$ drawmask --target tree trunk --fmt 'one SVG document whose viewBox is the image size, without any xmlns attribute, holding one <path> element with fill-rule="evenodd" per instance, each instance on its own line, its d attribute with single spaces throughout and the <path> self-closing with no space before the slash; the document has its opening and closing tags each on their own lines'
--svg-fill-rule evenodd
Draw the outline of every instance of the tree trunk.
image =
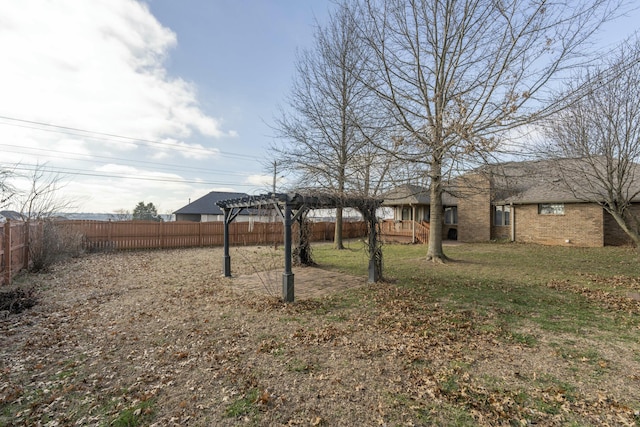
<svg viewBox="0 0 640 427">
<path fill-rule="evenodd" d="M 336 220 L 335 224 L 334 243 L 334 248 L 339 250 L 344 249 L 343 242 L 342 226 L 343 222 L 343 208 L 336 208 Z"/>
<path fill-rule="evenodd" d="M 606 209 L 612 216 L 616 222 L 621 228 L 631 239 L 635 245 L 637 250 L 640 251 L 640 235 L 637 230 L 629 226 L 630 221 L 626 221 L 622 215 L 616 211 L 612 209 Z"/>
<path fill-rule="evenodd" d="M 441 165 L 439 161 L 434 157 L 431 163 L 430 209 L 430 227 L 428 247 L 427 257 L 427 261 L 432 261 L 435 263 L 445 263 L 448 259 L 443 251 L 442 238 L 443 211 L 442 196 Z"/>
</svg>

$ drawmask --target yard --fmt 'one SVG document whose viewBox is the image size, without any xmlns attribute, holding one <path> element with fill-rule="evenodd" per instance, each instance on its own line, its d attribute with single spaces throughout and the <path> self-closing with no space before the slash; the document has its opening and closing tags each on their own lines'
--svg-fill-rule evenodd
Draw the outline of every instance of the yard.
<svg viewBox="0 0 640 427">
<path fill-rule="evenodd" d="M 38 299 L 36 305 L 20 313 L 0 315 L 0 425 L 97 425 L 101 426 L 170 425 L 394 425 L 640 425 L 640 271 L 637 252 L 623 248 L 584 249 L 512 244 L 464 244 L 444 248 L 456 262 L 437 266 L 424 262 L 424 245 L 385 245 L 385 284 L 366 285 L 367 258 L 361 243 L 353 240 L 345 251 L 336 252 L 327 245 L 314 245 L 314 255 L 321 268 L 334 274 L 325 279 L 319 270 L 296 270 L 296 303 L 279 303 L 282 248 L 231 248 L 233 280 L 220 277 L 222 248 L 90 254 L 55 266 L 50 273 L 18 276 L 15 286 Z"/>
</svg>

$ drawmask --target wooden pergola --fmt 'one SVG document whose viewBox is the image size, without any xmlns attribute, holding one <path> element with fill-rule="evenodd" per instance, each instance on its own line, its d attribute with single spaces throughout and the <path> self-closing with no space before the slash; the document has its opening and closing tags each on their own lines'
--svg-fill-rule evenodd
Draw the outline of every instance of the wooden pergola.
<svg viewBox="0 0 640 427">
<path fill-rule="evenodd" d="M 274 209 L 280 216 L 284 225 L 284 265 L 282 293 L 282 299 L 286 302 L 294 302 L 294 275 L 292 271 L 292 225 L 297 220 L 300 225 L 299 230 L 302 231 L 302 224 L 304 217 L 309 210 L 313 209 L 356 208 L 363 216 L 368 226 L 368 249 L 369 255 L 368 278 L 369 284 L 379 281 L 382 276 L 382 254 L 378 240 L 378 222 L 376 216 L 376 210 L 382 205 L 382 200 L 362 197 L 341 197 L 330 195 L 304 195 L 297 193 L 270 193 L 260 195 L 220 201 L 216 203 L 224 212 L 224 241 L 223 272 L 225 277 L 231 277 L 231 258 L 229 252 L 229 225 L 243 209 Z"/>
</svg>

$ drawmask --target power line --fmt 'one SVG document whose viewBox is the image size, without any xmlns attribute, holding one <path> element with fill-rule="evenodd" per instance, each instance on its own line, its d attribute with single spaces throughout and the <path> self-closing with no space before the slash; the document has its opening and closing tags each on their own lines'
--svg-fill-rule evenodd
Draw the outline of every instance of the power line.
<svg viewBox="0 0 640 427">
<path fill-rule="evenodd" d="M 4 123 L 0 122 L 0 124 L 49 132 L 59 133 L 89 138 L 99 140 L 112 141 L 121 140 L 119 142 L 126 142 L 141 145 L 155 145 L 170 148 L 177 151 L 208 154 L 236 158 L 255 160 L 261 160 L 261 157 L 256 156 L 213 149 L 189 147 L 179 144 L 152 140 L 90 130 L 47 123 L 4 116 L 0 115 L 0 119 L 12 121 L 18 123 Z M 47 128 L 36 127 L 27 125 L 46 126 Z"/>
<path fill-rule="evenodd" d="M 13 170 L 32 171 L 41 171 L 51 173 L 60 173 L 65 175 L 84 176 L 128 179 L 136 180 L 162 182 L 167 182 L 185 184 L 212 185 L 227 186 L 236 186 L 253 188 L 257 185 L 251 184 L 228 183 L 213 181 L 205 181 L 178 179 L 138 176 L 110 173 L 112 174 L 94 172 L 80 169 L 57 167 L 45 167 L 41 165 L 26 164 L 12 165 L 5 164 L 3 167 Z"/>
<path fill-rule="evenodd" d="M 45 155 L 51 158 L 58 158 L 64 160 L 91 161 L 97 163 L 107 164 L 107 161 L 97 161 L 92 159 L 103 159 L 113 161 L 126 162 L 134 166 L 141 164 L 151 165 L 160 169 L 182 171 L 201 171 L 207 173 L 212 173 L 211 168 L 205 168 L 188 166 L 184 166 L 155 162 L 140 160 L 135 160 L 106 156 L 101 156 L 89 154 L 75 153 L 63 151 L 32 147 L 26 147 L 9 144 L 0 144 L 0 146 L 15 148 L 14 150 L 8 149 L 2 151 L 22 154 L 26 154 L 25 150 L 39 151 L 46 153 Z M 222 170 L 215 170 L 215 174 L 238 176 L 244 176 L 246 175 L 238 172 L 233 172 Z M 76 157 L 65 157 L 58 154 L 65 154 Z M 82 159 L 77 157 L 87 157 L 88 159 Z"/>
</svg>

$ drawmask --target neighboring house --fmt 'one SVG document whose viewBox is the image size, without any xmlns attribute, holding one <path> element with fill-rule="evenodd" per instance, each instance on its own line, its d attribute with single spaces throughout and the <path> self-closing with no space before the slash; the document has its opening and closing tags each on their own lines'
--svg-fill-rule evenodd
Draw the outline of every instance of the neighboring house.
<svg viewBox="0 0 640 427">
<path fill-rule="evenodd" d="M 571 171 L 579 160 L 566 159 L 559 161 L 542 161 L 512 162 L 489 166 L 457 178 L 443 197 L 445 212 L 444 237 L 453 237 L 448 230 L 455 224 L 458 241 L 466 242 L 482 242 L 494 240 L 505 240 L 553 245 L 593 247 L 630 244 L 632 242 L 611 216 L 597 203 L 585 202 L 565 185 L 566 180 L 571 178 Z M 428 189 L 412 186 L 400 186 L 395 197 L 385 198 L 385 205 L 394 207 L 394 220 L 402 222 L 416 218 L 420 221 L 429 218 L 423 213 L 429 209 Z M 631 208 L 640 216 L 640 200 Z M 581 179 L 577 174 L 574 181 L 578 187 L 587 183 L 580 183 Z M 410 193 L 405 197 L 399 197 L 403 191 Z"/>
<path fill-rule="evenodd" d="M 222 200 L 239 199 L 244 197 L 248 197 L 248 194 L 242 193 L 235 193 L 223 191 L 213 191 L 206 195 L 173 212 L 177 221 L 206 222 L 219 221 L 224 222 L 224 214 L 220 208 L 216 203 Z M 242 209 L 234 221 L 237 222 L 268 222 L 273 221 L 275 212 L 256 209 Z"/>
<path fill-rule="evenodd" d="M 217 206 L 216 202 L 224 200 L 243 198 L 249 196 L 245 193 L 227 192 L 220 192 L 212 191 L 206 195 L 173 212 L 177 221 L 206 222 L 218 221 L 223 222 L 224 218 L 222 209 Z M 254 210 L 242 210 L 235 221 L 241 222 L 254 220 L 259 213 Z"/>
<path fill-rule="evenodd" d="M 0 222 L 4 222 L 7 220 L 15 221 L 19 221 L 23 220 L 22 216 L 19 212 L 8 210 L 2 210 L 4 211 L 0 211 Z"/>
</svg>

